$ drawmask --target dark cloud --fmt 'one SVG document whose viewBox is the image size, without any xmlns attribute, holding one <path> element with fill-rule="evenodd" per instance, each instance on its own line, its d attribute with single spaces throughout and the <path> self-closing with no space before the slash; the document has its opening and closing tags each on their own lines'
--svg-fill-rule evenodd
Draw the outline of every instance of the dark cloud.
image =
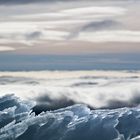
<svg viewBox="0 0 140 140">
<path fill-rule="evenodd" d="M 36 116 L 37 115 L 44 111 L 44 112 L 48 111 L 52 111 L 63 108 L 71 106 L 77 104 L 85 104 L 81 102 L 77 102 L 73 100 L 75 99 L 68 99 L 70 98 L 66 96 L 62 96 L 59 98 L 53 98 L 53 99 L 48 95 L 41 95 L 43 96 L 39 96 L 35 99 L 36 103 L 36 107 L 35 105 L 32 109 L 34 113 L 35 111 Z M 87 104 L 86 106 L 87 106 L 92 110 L 94 110 L 94 107 L 91 106 Z"/>
<path fill-rule="evenodd" d="M 77 82 L 79 83 L 75 83 L 70 86 L 74 87 L 78 87 L 85 86 L 83 87 L 88 86 L 93 86 L 99 84 L 96 82 Z"/>
<path fill-rule="evenodd" d="M 0 85 L 4 85 L 11 84 L 19 83 L 31 85 L 35 85 L 39 84 L 39 82 L 31 78 L 20 77 L 8 76 L 0 76 Z"/>
<path fill-rule="evenodd" d="M 60 2 L 58 1 L 62 2 L 60 1 L 64 2 L 75 1 L 82 1 L 80 0 L 0 0 L 0 4 L 5 4 L 3 5 L 12 4 L 24 4 L 35 3 L 48 2 Z M 87 1 L 91 1 L 93 0 L 89 0 Z M 83 1 L 85 0 L 81 0 Z M 94 0 L 94 1 L 95 1 L 96 0 Z"/>
<path fill-rule="evenodd" d="M 38 31 L 33 32 L 31 33 L 26 35 L 26 39 L 30 40 L 34 39 L 38 39 L 42 36 L 42 32 Z"/>
<path fill-rule="evenodd" d="M 135 107 L 139 105 L 140 103 L 140 96 L 137 92 L 137 94 L 133 96 L 130 100 L 126 101 L 114 100 L 116 99 L 112 100 L 109 101 L 107 106 L 102 108 L 107 109 L 113 109 L 127 107 Z"/>
<path fill-rule="evenodd" d="M 100 21 L 94 21 L 86 24 L 78 30 L 77 30 L 69 35 L 68 38 L 69 39 L 74 38 L 78 36 L 80 32 L 92 32 L 96 31 L 105 30 L 113 29 L 115 26 L 115 28 L 120 27 L 120 23 L 114 20 L 108 19 Z"/>
<path fill-rule="evenodd" d="M 35 114 L 37 115 L 41 113 L 42 111 L 46 111 L 55 110 L 66 107 L 76 104 L 74 101 L 65 97 L 64 97 L 57 99 L 52 99 L 48 96 L 46 95 L 41 96 L 37 97 L 36 101 L 37 103 L 35 107 L 33 107 L 33 112 L 37 113 Z"/>
<path fill-rule="evenodd" d="M 47 112 L 45 111 L 50 111 L 51 109 L 51 111 L 66 107 L 77 104 L 86 104 L 91 110 L 98 109 L 114 109 L 126 107 L 135 107 L 139 105 L 140 103 L 140 94 L 137 92 L 135 92 L 136 94 L 128 100 L 124 101 L 118 100 L 116 99 L 107 101 L 107 105 L 105 105 L 101 107 L 96 108 L 95 106 L 91 106 L 87 103 L 88 104 L 82 102 L 82 100 L 78 102 L 73 99 L 75 98 L 71 98 L 70 100 L 69 96 L 65 95 L 67 96 L 63 96 L 56 98 L 51 98 L 51 93 L 45 94 L 41 96 L 39 96 L 35 99 L 36 103 L 37 103 L 35 107 L 33 107 L 33 112 L 37 113 L 35 114 L 37 115 L 44 111 Z M 98 97 L 101 102 L 104 101 L 105 97 L 104 95 L 100 95 L 102 96 Z M 94 100 L 93 101 L 94 103 Z"/>
<path fill-rule="evenodd" d="M 77 1 L 117 1 L 115 0 L 0 0 L 0 4 L 5 4 L 3 5 L 8 4 L 23 4 L 34 3 L 47 2 L 60 2 L 58 1 L 62 2 L 60 1 L 64 2 Z M 120 1 L 126 1 L 135 2 L 140 0 L 117 0 Z"/>
<path fill-rule="evenodd" d="M 81 31 L 89 31 L 87 32 L 91 31 L 102 30 L 106 29 L 110 29 L 115 26 L 120 24 L 116 21 L 112 20 L 104 20 L 102 21 L 98 21 L 92 22 L 88 24 L 86 24 L 86 25 L 82 27 Z"/>
<path fill-rule="evenodd" d="M 5 4 L 3 5 L 8 4 L 24 4 L 31 3 L 40 2 L 51 1 L 49 0 L 0 0 L 0 4 Z"/>
</svg>

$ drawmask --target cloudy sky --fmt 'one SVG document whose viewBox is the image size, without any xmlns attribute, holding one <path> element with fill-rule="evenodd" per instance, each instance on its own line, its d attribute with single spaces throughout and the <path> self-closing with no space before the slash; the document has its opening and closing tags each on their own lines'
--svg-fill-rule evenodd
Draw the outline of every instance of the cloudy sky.
<svg viewBox="0 0 140 140">
<path fill-rule="evenodd" d="M 0 0 L 0 51 L 1 53 L 5 52 L 19 54 L 83 54 L 106 53 L 140 53 L 140 18 L 139 20 L 140 15 L 139 8 L 140 4 L 139 0 L 40 0 Z"/>
</svg>

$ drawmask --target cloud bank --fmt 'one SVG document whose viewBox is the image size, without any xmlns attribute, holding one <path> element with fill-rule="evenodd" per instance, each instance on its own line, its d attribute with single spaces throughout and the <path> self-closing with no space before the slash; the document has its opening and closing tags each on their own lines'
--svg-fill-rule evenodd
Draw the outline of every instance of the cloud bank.
<svg viewBox="0 0 140 140">
<path fill-rule="evenodd" d="M 0 46 L 0 51 L 3 51 L 1 52 L 6 51 L 14 51 L 15 49 L 11 47 L 7 46 Z"/>
<path fill-rule="evenodd" d="M 31 72 L 27 73 L 21 72 L 17 72 L 5 73 L 7 72 L 0 73 L 1 77 L 0 83 L 1 95 L 8 94 L 12 92 L 17 96 L 23 99 L 35 101 L 37 105 L 34 109 L 40 112 L 40 110 L 52 110 L 60 108 L 79 103 L 85 104 L 92 108 L 115 108 L 128 106 L 129 107 L 137 106 L 140 102 L 140 89 L 139 91 L 140 73 L 138 72 L 106 72 L 102 71 L 98 72 L 94 71 L 88 72 L 77 71 L 79 72 L 47 72 Z"/>
</svg>

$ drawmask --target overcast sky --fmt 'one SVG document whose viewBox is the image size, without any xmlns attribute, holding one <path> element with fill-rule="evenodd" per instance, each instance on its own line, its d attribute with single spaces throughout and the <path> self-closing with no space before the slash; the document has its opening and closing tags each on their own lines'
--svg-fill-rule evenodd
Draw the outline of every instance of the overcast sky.
<svg viewBox="0 0 140 140">
<path fill-rule="evenodd" d="M 5 52 L 19 54 L 82 54 L 105 53 L 140 53 L 140 14 L 139 10 L 140 4 L 139 0 L 0 0 L 0 51 L 1 53 Z"/>
</svg>

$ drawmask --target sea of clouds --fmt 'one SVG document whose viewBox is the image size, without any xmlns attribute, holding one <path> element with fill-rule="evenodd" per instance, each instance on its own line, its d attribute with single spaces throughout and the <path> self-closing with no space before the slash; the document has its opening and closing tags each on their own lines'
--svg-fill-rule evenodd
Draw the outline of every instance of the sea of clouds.
<svg viewBox="0 0 140 140">
<path fill-rule="evenodd" d="M 31 100 L 41 107 L 46 108 L 46 110 L 52 110 L 64 107 L 75 104 L 80 103 L 88 105 L 91 109 L 108 108 L 115 108 L 129 106 L 129 107 L 136 106 L 140 103 L 140 88 L 139 90 L 140 82 L 140 72 L 136 72 L 134 71 L 130 72 L 126 71 L 86 71 L 42 71 L 38 72 L 0 72 L 0 87 L 1 95 L 10 94 L 14 94 L 22 99 Z"/>
<path fill-rule="evenodd" d="M 0 101 L 0 140 L 28 140 L 26 139 L 35 140 L 45 139 L 52 140 L 78 140 L 76 139 L 85 140 L 94 140 L 92 139 L 101 140 L 138 140 L 140 131 L 140 110 L 139 106 L 140 100 L 140 91 L 139 87 L 140 83 L 140 71 L 42 71 L 34 72 L 29 72 L 0 72 L 0 90 L 1 94 Z"/>
</svg>

